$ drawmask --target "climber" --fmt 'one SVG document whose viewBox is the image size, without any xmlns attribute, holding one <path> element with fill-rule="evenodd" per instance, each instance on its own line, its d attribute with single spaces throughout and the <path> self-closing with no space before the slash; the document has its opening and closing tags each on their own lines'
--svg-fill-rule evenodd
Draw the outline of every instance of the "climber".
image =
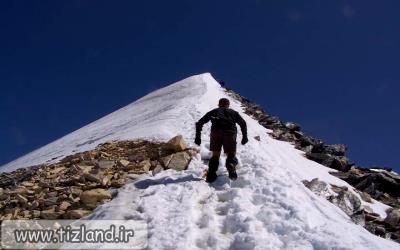
<svg viewBox="0 0 400 250">
<path fill-rule="evenodd" d="M 199 120 L 196 124 L 196 132 L 195 143 L 200 146 L 201 142 L 201 132 L 203 125 L 211 120 L 212 124 L 211 128 L 210 143 L 210 149 L 212 152 L 212 157 L 209 162 L 209 167 L 206 179 L 207 182 L 212 182 L 216 180 L 217 176 L 216 172 L 217 172 L 219 164 L 219 160 L 222 146 L 227 156 L 226 163 L 226 167 L 228 171 L 230 179 L 235 180 L 237 179 L 236 166 L 238 163 L 236 156 L 236 141 L 237 133 L 236 122 L 240 126 L 242 133 L 242 139 L 241 144 L 244 145 L 248 142 L 247 133 L 247 127 L 246 123 L 239 113 L 229 108 L 230 103 L 228 99 L 224 98 L 221 98 L 218 105 L 219 107 L 210 111 Z"/>
</svg>

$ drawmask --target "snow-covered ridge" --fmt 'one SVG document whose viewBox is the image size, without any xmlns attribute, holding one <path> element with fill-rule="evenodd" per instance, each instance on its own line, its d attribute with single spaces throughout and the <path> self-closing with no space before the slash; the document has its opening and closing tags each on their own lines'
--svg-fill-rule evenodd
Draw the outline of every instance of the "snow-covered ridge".
<svg viewBox="0 0 400 250">
<path fill-rule="evenodd" d="M 222 158 L 219 171 L 222 176 L 211 186 L 198 178 L 206 167 L 200 156 L 192 161 L 188 170 L 180 172 L 168 170 L 154 176 L 144 176 L 135 183 L 128 184 L 120 190 L 118 197 L 109 203 L 97 208 L 89 218 L 146 220 L 149 226 L 149 249 L 352 249 L 400 249 L 400 245 L 373 235 L 360 226 L 354 224 L 344 212 L 323 198 L 317 196 L 307 189 L 301 181 L 315 178 L 341 186 L 351 186 L 328 173 L 330 169 L 305 158 L 301 152 L 288 143 L 271 139 L 266 130 L 255 120 L 243 113 L 240 103 L 227 96 L 223 90 L 210 74 L 206 73 L 188 78 L 159 90 L 155 91 L 131 104 L 56 141 L 2 167 L 1 171 L 10 171 L 22 167 L 54 161 L 72 153 L 91 149 L 100 143 L 110 140 L 144 138 L 165 140 L 177 134 L 182 134 L 189 143 L 194 140 L 194 124 L 203 114 L 216 106 L 219 98 L 224 97 L 231 99 L 232 108 L 240 112 L 247 122 L 250 141 L 246 146 L 238 146 L 238 157 L 240 161 L 237 181 L 231 182 L 227 179 Z M 200 149 L 203 157 L 208 157 L 209 135 L 210 126 L 206 125 L 203 131 L 203 143 Z M 383 215 L 387 206 L 375 202 L 373 210 Z M 260 136 L 261 141 L 253 140 L 254 136 Z"/>
<path fill-rule="evenodd" d="M 47 163 L 52 163 L 64 157 L 73 153 L 94 149 L 96 145 L 103 143 L 109 140 L 122 140 L 134 138 L 161 139 L 168 139 L 175 135 L 180 126 L 195 126 L 192 124 L 176 124 L 177 119 L 185 123 L 192 120 L 192 113 L 185 111 L 185 103 L 195 103 L 201 100 L 197 99 L 204 95 L 209 85 L 216 88 L 220 85 L 208 73 L 188 78 L 153 92 L 122 108 L 88 125 L 65 136 L 49 144 L 15 160 L 1 167 L 0 172 L 8 172 L 23 167 Z"/>
</svg>

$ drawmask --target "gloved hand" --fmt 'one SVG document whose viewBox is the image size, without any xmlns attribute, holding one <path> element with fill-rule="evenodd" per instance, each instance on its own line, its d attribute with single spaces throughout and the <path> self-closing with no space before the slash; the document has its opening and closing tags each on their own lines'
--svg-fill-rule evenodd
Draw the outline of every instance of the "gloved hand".
<svg viewBox="0 0 400 250">
<path fill-rule="evenodd" d="M 199 147 L 201 144 L 201 138 L 198 136 L 196 136 L 195 141 L 194 140 L 195 144 L 197 144 Z"/>
<path fill-rule="evenodd" d="M 248 142 L 248 140 L 247 136 L 244 136 L 242 139 L 241 144 L 244 145 Z"/>
</svg>

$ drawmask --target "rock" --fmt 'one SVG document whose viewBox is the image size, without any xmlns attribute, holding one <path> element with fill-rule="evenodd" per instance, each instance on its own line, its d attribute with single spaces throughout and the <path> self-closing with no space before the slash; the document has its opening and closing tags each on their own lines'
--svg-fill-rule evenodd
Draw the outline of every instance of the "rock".
<svg viewBox="0 0 400 250">
<path fill-rule="evenodd" d="M 51 206 L 58 205 L 58 197 L 52 197 L 44 200 L 44 205 L 47 206 Z"/>
<path fill-rule="evenodd" d="M 111 168 L 115 166 L 115 162 L 114 161 L 106 160 L 102 160 L 97 163 L 97 167 L 99 167 L 101 169 L 106 169 Z"/>
<path fill-rule="evenodd" d="M 325 166 L 344 172 L 348 171 L 351 167 L 347 162 L 347 158 L 343 157 L 332 156 L 332 155 L 321 153 L 306 153 L 306 157 L 311 160 L 315 161 Z"/>
<path fill-rule="evenodd" d="M 161 160 L 160 158 L 161 162 L 165 168 L 167 168 L 170 162 L 173 157 L 173 154 L 166 156 L 161 158 Z"/>
<path fill-rule="evenodd" d="M 285 127 L 291 130 L 292 131 L 300 131 L 301 129 L 300 125 L 292 122 L 287 122 L 286 124 L 285 122 Z"/>
<path fill-rule="evenodd" d="M 326 153 L 338 156 L 344 156 L 346 151 L 346 146 L 343 144 L 334 144 L 330 145 L 325 145 L 323 146 L 324 150 Z"/>
<path fill-rule="evenodd" d="M 3 195 L 4 193 L 4 189 L 0 187 L 0 195 Z"/>
<path fill-rule="evenodd" d="M 151 165 L 151 161 L 149 160 L 145 160 L 141 162 L 140 161 L 139 165 L 143 170 L 147 172 L 150 171 Z"/>
<path fill-rule="evenodd" d="M 130 174 L 129 175 L 128 173 L 127 178 L 134 180 L 139 178 L 140 176 L 140 175 L 132 173 Z"/>
<path fill-rule="evenodd" d="M 331 185 L 332 192 L 333 190 L 335 193 L 339 193 L 343 191 L 348 191 L 348 187 L 346 186 L 339 186 L 332 184 Z"/>
<path fill-rule="evenodd" d="M 83 192 L 81 188 L 75 186 L 71 186 L 69 189 L 69 193 L 70 193 L 75 196 L 80 196 L 82 192 Z"/>
<path fill-rule="evenodd" d="M 11 197 L 7 194 L 3 194 L 1 195 L 0 196 L 0 201 L 4 201 L 9 199 Z"/>
<path fill-rule="evenodd" d="M 63 212 L 65 211 L 59 211 L 57 212 L 53 210 L 55 209 L 51 209 L 47 210 L 44 210 L 40 212 L 40 217 L 43 219 L 53 220 L 58 218 L 65 213 Z"/>
<path fill-rule="evenodd" d="M 173 151 L 174 152 L 179 152 L 184 150 L 188 148 L 187 144 L 183 138 L 183 136 L 181 135 L 179 135 L 172 138 L 172 139 L 167 142 L 167 148 Z"/>
<path fill-rule="evenodd" d="M 102 178 L 94 174 L 86 173 L 85 172 L 83 176 L 86 178 L 84 179 L 86 179 L 93 182 L 100 183 L 101 185 L 102 181 Z"/>
<path fill-rule="evenodd" d="M 111 195 L 109 191 L 104 189 L 96 188 L 98 189 L 93 189 L 84 191 L 81 195 L 80 198 L 81 202 L 87 206 L 92 208 L 96 207 L 97 203 L 102 201 L 106 199 L 111 199 Z"/>
<path fill-rule="evenodd" d="M 1 195 L 0 196 L 0 201 L 4 201 L 10 198 L 11 197 L 7 194 L 3 194 Z"/>
<path fill-rule="evenodd" d="M 126 181 L 125 179 L 121 178 L 122 179 L 112 180 L 110 185 L 115 188 L 119 188 L 125 185 Z"/>
<path fill-rule="evenodd" d="M 372 203 L 372 199 L 370 195 L 368 193 L 364 192 L 360 192 L 360 196 L 365 202 Z"/>
<path fill-rule="evenodd" d="M 66 213 L 64 216 L 65 219 L 79 219 L 90 214 L 90 210 L 80 209 L 74 209 L 76 210 L 71 210 L 67 212 Z"/>
<path fill-rule="evenodd" d="M 159 163 L 152 171 L 152 175 L 154 176 L 159 173 L 163 170 L 163 168 Z"/>
<path fill-rule="evenodd" d="M 375 227 L 375 234 L 379 236 L 383 236 L 382 237 L 386 235 L 386 231 L 384 227 L 380 226 L 376 226 L 378 227 Z"/>
<path fill-rule="evenodd" d="M 386 223 L 393 227 L 400 226 L 400 209 L 391 209 L 387 212 L 387 216 L 384 221 Z"/>
<path fill-rule="evenodd" d="M 350 216 L 359 211 L 361 206 L 361 202 L 359 198 L 355 195 L 349 191 L 343 191 L 339 192 L 338 196 L 331 196 L 329 199 L 332 203 L 336 205 L 343 211 L 348 215 Z"/>
<path fill-rule="evenodd" d="M 94 166 L 90 165 L 85 165 L 79 164 L 81 165 L 74 165 L 74 167 L 78 169 L 77 170 L 75 173 L 79 174 L 84 173 L 88 173 L 92 170 Z"/>
<path fill-rule="evenodd" d="M 34 209 L 38 208 L 40 204 L 38 204 L 40 203 L 36 200 L 32 202 L 31 207 L 33 209 Z"/>
<path fill-rule="evenodd" d="M 261 141 L 261 137 L 259 136 L 255 136 L 254 139 L 258 141 Z"/>
<path fill-rule="evenodd" d="M 118 165 L 122 167 L 127 167 L 130 163 L 130 161 L 126 160 L 122 160 L 124 159 L 118 161 Z"/>
<path fill-rule="evenodd" d="M 365 212 L 365 220 L 368 221 L 379 221 L 381 219 L 379 214 L 373 213 Z"/>
<path fill-rule="evenodd" d="M 400 190 L 400 181 L 388 175 L 384 172 L 373 172 L 360 176 L 354 176 L 353 183 L 357 183 L 353 186 L 358 189 L 366 192 L 379 199 L 379 192 L 386 192 L 395 197 L 400 197 L 400 192 L 397 191 Z"/>
<path fill-rule="evenodd" d="M 304 185 L 308 188 L 314 193 L 320 196 L 322 196 L 326 197 L 330 194 L 328 190 L 328 186 L 327 183 L 322 181 L 318 180 L 318 178 L 315 178 L 310 181 L 304 180 L 302 181 Z"/>
<path fill-rule="evenodd" d="M 24 206 L 27 205 L 28 201 L 28 199 L 23 196 L 19 194 L 16 194 L 15 196 L 19 203 Z"/>
<path fill-rule="evenodd" d="M 64 211 L 68 209 L 71 205 L 69 202 L 65 201 L 62 201 L 64 202 L 60 202 L 62 203 L 58 206 L 59 210 Z"/>
<path fill-rule="evenodd" d="M 171 169 L 173 169 L 179 171 L 187 169 L 191 159 L 190 155 L 186 152 L 181 152 L 174 154 L 172 158 L 169 162 L 167 167 Z"/>
<path fill-rule="evenodd" d="M 103 187 L 107 187 L 109 185 L 110 181 L 109 177 L 105 176 L 103 177 L 102 178 L 100 183 Z"/>
</svg>

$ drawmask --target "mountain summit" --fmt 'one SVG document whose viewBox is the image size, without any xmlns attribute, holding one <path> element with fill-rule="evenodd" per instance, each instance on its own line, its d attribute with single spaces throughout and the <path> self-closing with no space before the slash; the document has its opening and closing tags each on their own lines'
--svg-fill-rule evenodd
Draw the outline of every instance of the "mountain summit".
<svg viewBox="0 0 400 250">
<path fill-rule="evenodd" d="M 330 195 L 340 186 L 356 197 L 360 197 L 349 184 L 330 174 L 331 169 L 307 159 L 302 151 L 296 149 L 292 144 L 271 138 L 267 129 L 245 113 L 240 102 L 227 93 L 208 72 L 188 78 L 153 92 L 125 107 L 16 160 L 1 167 L 0 171 L 8 172 L 21 168 L 35 165 L 56 163 L 68 155 L 94 149 L 97 145 L 110 141 L 141 139 L 165 141 L 179 133 L 194 148 L 195 122 L 208 111 L 215 108 L 220 98 L 229 98 L 232 108 L 240 113 L 247 122 L 249 143 L 244 146 L 238 145 L 237 157 L 239 158 L 238 177 L 237 181 L 230 181 L 224 168 L 220 166 L 220 176 L 215 183 L 209 184 L 199 178 L 207 167 L 204 160 L 209 158 L 209 138 L 210 126 L 206 125 L 203 130 L 203 145 L 198 148 L 200 152 L 190 163 L 188 169 L 183 171 L 165 170 L 156 175 L 142 174 L 136 182 L 127 184 L 120 189 L 116 198 L 111 201 L 96 208 L 88 219 L 134 219 L 147 221 L 149 232 L 149 249 L 400 249 L 400 245 L 392 241 L 373 235 L 360 225 L 355 224 L 338 202 L 327 200 L 323 195 Z M 385 218 L 388 206 L 374 200 L 369 203 L 361 199 L 359 207 L 368 209 Z M 308 188 L 316 180 L 330 184 L 317 195 Z M 136 183 L 148 183 L 145 187 Z"/>
</svg>

